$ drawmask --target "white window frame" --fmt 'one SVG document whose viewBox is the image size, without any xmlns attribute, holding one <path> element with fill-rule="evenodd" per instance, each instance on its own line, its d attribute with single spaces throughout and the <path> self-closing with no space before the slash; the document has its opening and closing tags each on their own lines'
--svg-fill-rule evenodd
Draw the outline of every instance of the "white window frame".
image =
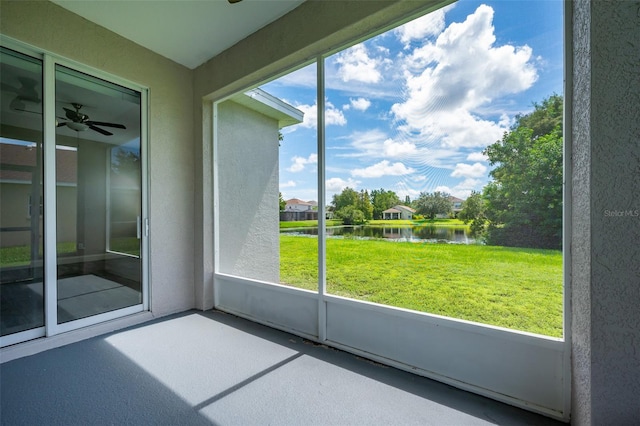
<svg viewBox="0 0 640 426">
<path fill-rule="evenodd" d="M 224 98 L 215 99 L 213 105 L 213 145 L 212 154 L 213 176 L 214 248 L 214 307 L 219 309 L 390 365 L 561 420 L 568 420 L 571 409 L 571 353 L 570 292 L 571 166 L 571 121 L 572 30 L 571 3 L 564 2 L 564 118 L 563 300 L 563 338 L 554 338 L 387 306 L 326 294 L 325 219 L 324 92 L 324 59 L 347 46 L 323 52 L 314 59 L 317 64 L 318 144 L 318 197 L 319 221 L 318 288 L 316 292 L 220 273 L 218 258 L 221 245 L 218 236 L 220 227 L 218 211 L 219 206 L 217 148 L 217 106 Z M 434 350 L 425 356 L 426 360 L 412 358 L 409 340 L 426 336 L 433 339 Z M 356 41 L 366 40 L 403 22 L 394 22 L 376 32 L 359 37 Z M 402 329 L 407 336 L 389 334 L 378 336 L 385 327 Z M 481 371 L 484 358 L 498 357 L 499 361 L 486 363 L 495 369 Z M 510 372 L 524 375 L 520 384 L 510 382 Z M 359 321 L 368 324 L 373 331 L 352 326 Z M 310 63 L 295 63 L 286 73 Z M 262 302 L 258 308 L 250 299 L 258 299 Z M 453 349 L 448 352 L 440 348 L 448 345 Z M 450 371 L 462 374 L 457 377 L 450 375 Z M 453 365 L 453 370 L 448 370 L 447 365 Z M 475 362 L 477 354 L 481 362 Z"/>
</svg>

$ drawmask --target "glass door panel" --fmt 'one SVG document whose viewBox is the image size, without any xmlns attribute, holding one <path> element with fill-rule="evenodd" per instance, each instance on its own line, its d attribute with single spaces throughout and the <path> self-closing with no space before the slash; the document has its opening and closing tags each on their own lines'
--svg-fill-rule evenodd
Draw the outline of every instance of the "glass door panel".
<svg viewBox="0 0 640 426">
<path fill-rule="evenodd" d="M 42 151 L 43 135 L 42 62 L 2 47 L 0 54 L 1 101 L 0 122 L 0 289 L 0 335 L 5 336 L 44 326 L 44 300 L 42 242 L 43 230 L 42 205 L 42 178 L 43 174 Z"/>
<path fill-rule="evenodd" d="M 56 70 L 56 164 L 57 224 L 57 312 L 59 324 L 135 305 L 142 304 L 141 253 L 140 221 L 142 206 L 141 187 L 141 98 L 140 93 L 58 65 Z"/>
</svg>

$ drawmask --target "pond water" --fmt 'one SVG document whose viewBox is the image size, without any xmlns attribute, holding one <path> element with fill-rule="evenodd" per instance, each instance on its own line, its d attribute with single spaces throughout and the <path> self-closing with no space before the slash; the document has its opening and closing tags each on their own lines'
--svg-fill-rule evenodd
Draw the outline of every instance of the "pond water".
<svg viewBox="0 0 640 426">
<path fill-rule="evenodd" d="M 327 227 L 327 237 L 342 238 L 385 239 L 396 241 L 427 242 L 455 243 L 460 244 L 471 244 L 476 241 L 469 236 L 469 231 L 467 227 L 445 226 L 399 226 L 395 227 L 389 226 L 349 226 Z M 294 228 L 281 230 L 282 234 L 302 235 L 309 236 L 318 234 L 318 230 L 315 226 L 314 228 Z"/>
</svg>

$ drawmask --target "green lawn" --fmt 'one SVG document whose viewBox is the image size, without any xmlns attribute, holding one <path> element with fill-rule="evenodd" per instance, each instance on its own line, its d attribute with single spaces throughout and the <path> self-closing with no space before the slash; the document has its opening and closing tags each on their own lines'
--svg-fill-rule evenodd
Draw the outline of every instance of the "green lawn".
<svg viewBox="0 0 640 426">
<path fill-rule="evenodd" d="M 30 246 L 17 246 L 13 247 L 8 247 L 0 248 L 0 267 L 7 267 L 27 265 L 30 264 L 31 255 L 30 250 Z M 131 254 L 139 257 L 140 248 L 139 241 L 136 237 L 128 238 L 113 238 L 111 241 L 111 250 L 117 252 Z M 76 242 L 59 242 L 57 245 L 57 255 L 76 252 Z M 42 256 L 42 248 L 40 248 L 40 256 Z"/>
<path fill-rule="evenodd" d="M 562 337 L 562 255 L 559 251 L 471 245 L 427 244 L 349 239 L 327 239 L 327 292 L 332 294 L 446 316 L 557 337 Z M 281 235 L 281 281 L 297 287 L 317 290 L 317 239 Z"/>
<path fill-rule="evenodd" d="M 0 248 L 0 266 L 2 267 L 21 266 L 30 264 L 31 255 L 30 246 L 26 245 L 24 246 L 6 247 Z M 57 253 L 71 253 L 77 250 L 75 242 L 61 242 L 57 244 Z M 42 247 L 38 250 L 41 257 L 42 255 Z"/>
</svg>

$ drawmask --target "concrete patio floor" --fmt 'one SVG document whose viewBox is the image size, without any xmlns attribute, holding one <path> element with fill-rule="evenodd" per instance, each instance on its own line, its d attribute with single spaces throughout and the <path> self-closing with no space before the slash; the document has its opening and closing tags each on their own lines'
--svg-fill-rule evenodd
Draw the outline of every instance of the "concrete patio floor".
<svg viewBox="0 0 640 426">
<path fill-rule="evenodd" d="M 562 423 L 418 376 L 386 366 L 236 317 L 219 312 L 190 311 L 5 363 L 0 365 L 0 424 L 5 425 L 126 425 L 433 425 L 558 425 Z"/>
</svg>

